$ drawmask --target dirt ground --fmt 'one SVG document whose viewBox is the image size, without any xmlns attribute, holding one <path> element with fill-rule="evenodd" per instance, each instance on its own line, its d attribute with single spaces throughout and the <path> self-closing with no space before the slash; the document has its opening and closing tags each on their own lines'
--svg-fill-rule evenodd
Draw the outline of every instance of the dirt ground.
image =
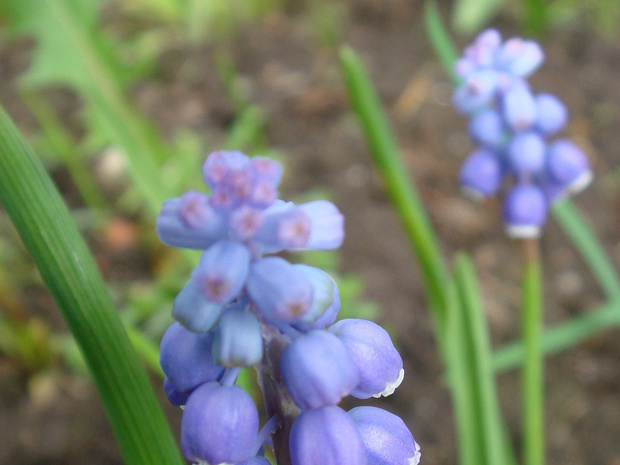
<svg viewBox="0 0 620 465">
<path fill-rule="evenodd" d="M 406 363 L 406 378 L 393 398 L 380 404 L 402 416 L 421 445 L 424 464 L 457 464 L 457 452 L 450 398 L 444 382 L 419 277 L 401 227 L 372 164 L 342 84 L 336 50 L 320 46 L 305 6 L 289 14 L 274 14 L 241 32 L 230 48 L 251 100 L 266 110 L 268 143 L 287 154 L 283 198 L 317 187 L 329 190 L 345 215 L 347 236 L 342 252 L 342 270 L 361 274 L 367 297 L 380 303 L 381 322 L 396 330 L 398 345 Z M 498 202 L 476 205 L 459 195 L 456 179 L 460 163 L 473 147 L 466 134 L 466 120 L 450 107 L 450 84 L 434 56 L 425 35 L 421 1 L 350 0 L 342 3 L 343 39 L 361 55 L 387 109 L 407 167 L 420 192 L 448 259 L 461 249 L 471 252 L 478 270 L 495 347 L 518 336 L 520 264 L 516 243 L 503 236 Z M 553 92 L 566 102 L 572 117 L 566 134 L 586 149 L 595 171 L 596 182 L 574 201 L 597 232 L 613 262 L 620 266 L 619 234 L 620 96 L 616 89 L 620 68 L 620 42 L 607 42 L 581 23 L 554 30 L 543 41 L 548 60 L 532 80 L 534 90 Z M 0 365 L 0 463 L 9 465 L 118 464 L 122 463 L 100 404 L 89 381 L 67 373 L 24 379 L 4 360 Z M 620 465 L 620 346 L 617 329 L 611 329 L 573 349 L 547 359 L 547 448 L 550 465 Z M 213 68 L 214 46 L 172 49 L 162 55 L 156 77 L 135 87 L 135 102 L 169 134 L 182 127 L 208 132 L 214 141 L 222 140 L 234 113 Z M 550 220 L 543 238 L 546 326 L 552 326 L 604 302 L 601 291 L 559 227 Z M 0 39 L 0 100 L 19 125 L 32 135 L 35 124 L 14 90 L 16 76 L 28 64 L 29 48 L 12 46 Z M 514 443 L 519 446 L 519 377 L 515 371 L 498 376 L 502 405 Z M 44 292 L 37 291 L 37 313 L 56 311 Z M 517 32 L 511 18 L 501 18 L 494 24 L 507 36 Z M 178 428 L 179 412 L 166 407 L 173 424 Z M 78 113 L 74 99 L 68 98 L 66 112 Z M 112 281 L 121 271 L 111 268 L 106 271 Z"/>
</svg>

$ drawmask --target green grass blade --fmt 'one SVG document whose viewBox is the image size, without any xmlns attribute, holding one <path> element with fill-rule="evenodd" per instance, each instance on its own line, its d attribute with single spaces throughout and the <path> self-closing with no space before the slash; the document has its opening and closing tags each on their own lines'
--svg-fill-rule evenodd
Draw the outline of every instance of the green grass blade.
<svg viewBox="0 0 620 465">
<path fill-rule="evenodd" d="M 570 200 L 566 199 L 556 203 L 552 209 L 553 214 L 555 218 L 577 248 L 597 279 L 602 289 L 610 300 L 616 300 L 620 299 L 620 279 L 615 269 L 604 250 L 600 242 L 586 223 L 573 203 Z"/>
<path fill-rule="evenodd" d="M 446 287 L 449 297 L 449 303 L 447 310 L 445 353 L 448 379 L 454 409 L 459 451 L 459 465 L 486 465 L 483 455 L 483 450 L 481 442 L 482 433 L 477 412 L 477 407 L 474 401 L 476 397 L 474 390 L 472 373 L 473 369 L 471 355 L 468 350 L 463 309 L 457 299 L 457 293 L 454 283 L 450 282 Z"/>
<path fill-rule="evenodd" d="M 125 462 L 129 465 L 183 465 L 178 448 L 144 371 L 130 343 L 95 264 L 64 203 L 39 161 L 24 141 L 8 116 L 0 108 L 0 200 L 34 259 L 43 278 L 84 355 L 108 416 Z"/>
<path fill-rule="evenodd" d="M 407 235 L 417 258 L 425 286 L 426 293 L 437 328 L 440 344 L 443 336 L 447 303 L 445 284 L 449 279 L 437 241 L 435 233 L 407 171 L 400 159 L 397 147 L 377 95 L 358 57 L 350 48 L 343 48 L 340 55 L 342 69 L 351 102 L 369 146 L 371 155 L 383 178 L 387 192 L 403 224 Z"/>
<path fill-rule="evenodd" d="M 611 327 L 620 327 L 620 299 L 605 304 L 588 313 L 572 318 L 569 322 L 558 325 L 546 331 L 543 338 L 542 347 L 545 354 L 555 354 L 580 343 Z M 510 370 L 520 365 L 523 361 L 524 351 L 523 345 L 519 340 L 505 346 L 495 351 L 492 361 L 493 369 L 498 372 Z"/>
<path fill-rule="evenodd" d="M 453 69 L 455 62 L 459 56 L 457 51 L 453 44 L 451 39 L 442 22 L 436 2 L 432 0 L 426 0 L 424 9 L 425 21 L 427 31 L 427 35 L 433 48 L 446 73 L 450 76 L 453 81 L 455 80 Z"/>
<path fill-rule="evenodd" d="M 452 23 L 455 29 L 459 32 L 466 34 L 472 34 L 478 31 L 488 23 L 504 4 L 506 0 L 458 0 L 453 8 Z"/>
<path fill-rule="evenodd" d="M 481 463 L 506 465 L 516 463 L 514 453 L 506 439 L 507 435 L 501 414 L 494 375 L 491 363 L 491 348 L 488 328 L 480 297 L 475 268 L 467 255 L 459 254 L 455 261 L 455 278 L 460 307 L 464 347 L 460 350 L 465 356 L 468 369 L 472 396 L 471 402 L 476 412 L 476 418 L 480 435 L 478 439 L 482 457 Z"/>
</svg>

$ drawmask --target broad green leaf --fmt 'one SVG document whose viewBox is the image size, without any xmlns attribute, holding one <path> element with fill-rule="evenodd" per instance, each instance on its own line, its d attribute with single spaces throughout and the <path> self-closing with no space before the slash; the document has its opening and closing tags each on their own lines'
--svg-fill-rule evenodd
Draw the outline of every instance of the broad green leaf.
<svg viewBox="0 0 620 465">
<path fill-rule="evenodd" d="M 115 437 L 127 465 L 182 465 L 183 461 L 143 367 L 133 349 L 91 255 L 68 210 L 51 180 L 30 148 L 24 141 L 6 113 L 0 107 L 0 200 L 30 253 L 66 322 L 80 347 L 109 418 Z"/>
</svg>

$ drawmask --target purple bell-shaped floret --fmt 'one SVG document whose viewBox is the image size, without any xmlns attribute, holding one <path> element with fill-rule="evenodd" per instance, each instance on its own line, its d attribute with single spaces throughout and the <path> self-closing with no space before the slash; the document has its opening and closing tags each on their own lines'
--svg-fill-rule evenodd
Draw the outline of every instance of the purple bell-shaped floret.
<svg viewBox="0 0 620 465">
<path fill-rule="evenodd" d="M 263 223 L 255 236 L 255 240 L 260 243 L 263 248 L 264 253 L 275 253 L 285 249 L 299 249 L 305 247 L 308 241 L 310 234 L 312 225 L 311 220 L 299 207 L 292 202 L 274 202 L 274 204 L 263 212 Z"/>
<path fill-rule="evenodd" d="M 541 228 L 546 221 L 548 210 L 547 202 L 544 194 L 538 186 L 530 184 L 516 184 L 508 193 L 504 199 L 503 210 L 503 216 L 506 229 L 508 235 L 515 238 L 533 238 L 539 236 Z"/>
<path fill-rule="evenodd" d="M 174 300 L 172 316 L 184 326 L 190 330 L 199 333 L 209 331 L 217 322 L 225 305 L 207 300 L 204 295 L 198 284 L 194 279 L 190 279 Z"/>
<path fill-rule="evenodd" d="M 307 242 L 303 247 L 306 249 L 319 250 L 330 250 L 340 247 L 344 239 L 344 217 L 335 205 L 328 201 L 322 200 L 318 200 L 299 205 L 299 209 L 310 218 L 311 226 L 310 233 Z"/>
<path fill-rule="evenodd" d="M 192 273 L 192 279 L 208 301 L 226 304 L 238 295 L 245 283 L 248 273 L 251 256 L 249 250 L 243 245 L 237 242 L 229 241 L 219 241 L 203 253 L 199 264 Z"/>
<path fill-rule="evenodd" d="M 507 124 L 515 131 L 521 131 L 530 128 L 536 120 L 537 114 L 537 108 L 536 101 L 530 91 L 526 86 L 516 85 L 507 90 L 504 94 L 502 100 L 502 109 L 504 118 Z"/>
<path fill-rule="evenodd" d="M 292 465 L 367 465 L 364 447 L 357 426 L 347 413 L 338 407 L 331 406 L 303 412 L 294 421 L 289 438 L 289 445 Z"/>
<path fill-rule="evenodd" d="M 350 395 L 362 399 L 373 397 L 390 396 L 401 383 L 404 376 L 403 361 L 393 344 L 389 335 L 382 327 L 371 321 L 362 319 L 346 319 L 337 322 L 329 328 L 329 332 L 337 336 L 344 344 L 358 371 L 360 381 Z"/>
<path fill-rule="evenodd" d="M 492 69 L 483 69 L 470 74 L 462 85 L 457 88 L 453 95 L 453 102 L 456 108 L 461 112 L 467 114 L 482 109 L 491 103 L 499 84 L 499 77 L 497 72 Z"/>
<path fill-rule="evenodd" d="M 210 207 L 208 197 L 204 194 L 194 191 L 189 191 L 179 198 L 173 198 L 165 201 L 158 216 L 156 229 L 161 241 L 170 246 L 195 249 L 206 249 L 218 240 L 224 237 L 226 227 L 224 215 Z"/>
<path fill-rule="evenodd" d="M 258 426 L 259 422 L 257 409 L 251 397 L 239 386 L 223 386 L 215 382 L 203 384 L 189 396 L 183 413 L 181 425 L 181 445 L 185 456 L 188 460 L 206 462 L 210 464 L 235 463 L 248 459 L 255 453 L 254 447 L 258 432 Z"/>
<path fill-rule="evenodd" d="M 520 38 L 511 38 L 504 42 L 497 50 L 495 56 L 495 65 L 499 68 L 515 76 L 522 77 L 526 77 L 535 71 L 544 62 L 544 52 L 538 43 Z"/>
<path fill-rule="evenodd" d="M 164 373 L 177 392 L 182 393 L 189 392 L 201 384 L 219 379 L 224 372 L 224 368 L 216 364 L 211 356 L 212 337 L 211 333 L 195 333 L 186 329 L 176 321 L 167 329 L 162 338 L 160 348 L 160 364 Z"/>
<path fill-rule="evenodd" d="M 536 129 L 546 136 L 551 135 L 560 131 L 566 126 L 568 119 L 568 111 L 565 105 L 556 97 L 550 94 L 540 94 L 536 96 L 537 114 L 537 118 L 535 123 Z"/>
<path fill-rule="evenodd" d="M 217 151 L 210 154 L 205 161 L 202 168 L 204 182 L 213 189 L 215 189 L 224 184 L 233 172 L 241 169 L 249 163 L 250 159 L 240 151 Z"/>
<path fill-rule="evenodd" d="M 322 329 L 334 322 L 340 309 L 340 301 L 338 287 L 332 278 L 324 271 L 318 268 L 302 264 L 295 264 L 294 268 L 302 273 L 309 281 L 313 288 L 313 299 L 311 307 L 299 322 L 292 324 L 296 329 L 307 332 L 313 329 Z"/>
<path fill-rule="evenodd" d="M 376 407 L 362 406 L 353 409 L 348 412 L 349 416 L 353 419 L 357 426 L 364 446 L 368 464 L 377 465 L 417 465 L 420 461 L 421 455 L 419 446 L 414 439 L 411 433 L 401 418 L 385 410 Z"/>
<path fill-rule="evenodd" d="M 282 322 L 289 323 L 299 321 L 310 309 L 313 298 L 313 289 L 311 284 L 304 274 L 297 270 L 287 261 L 278 257 L 266 257 L 252 263 L 247 282 L 247 291 L 251 300 L 263 315 L 267 321 L 277 323 Z"/>
<path fill-rule="evenodd" d="M 163 387 L 166 395 L 170 403 L 175 406 L 184 406 L 191 392 L 192 391 L 186 392 L 179 391 L 167 376 L 164 380 Z"/>
<path fill-rule="evenodd" d="M 465 194 L 475 200 L 479 200 L 494 195 L 498 191 L 502 184 L 503 176 L 501 162 L 498 154 L 491 150 L 482 148 L 470 154 L 461 167 L 459 178 L 461 188 Z"/>
<path fill-rule="evenodd" d="M 471 119 L 469 127 L 469 132 L 474 141 L 488 148 L 496 150 L 501 148 L 505 143 L 507 136 L 507 129 L 500 113 L 495 109 L 487 109 L 476 113 Z"/>
<path fill-rule="evenodd" d="M 527 131 L 515 135 L 508 145 L 507 149 L 508 161 L 511 169 L 519 179 L 531 179 L 532 176 L 544 168 L 546 145 L 542 136 L 538 133 L 534 131 Z"/>
<path fill-rule="evenodd" d="M 231 308 L 224 312 L 215 330 L 212 345 L 212 351 L 213 359 L 220 365 L 228 367 L 242 367 L 255 365 L 261 361 L 263 352 L 262 335 L 259 322 L 255 315 L 242 308 Z"/>
<path fill-rule="evenodd" d="M 547 157 L 547 172 L 552 181 L 563 186 L 570 193 L 577 193 L 584 189 L 591 181 L 593 176 L 587 159 L 585 155 L 577 145 L 567 140 L 557 140 L 549 146 Z"/>
<path fill-rule="evenodd" d="M 320 408 L 324 406 L 337 405 L 343 397 L 350 394 L 355 388 L 360 380 L 357 369 L 343 342 L 334 335 L 326 331 L 320 330 L 313 330 L 295 339 L 283 352 L 280 364 L 282 376 L 292 399 L 303 410 Z"/>
</svg>

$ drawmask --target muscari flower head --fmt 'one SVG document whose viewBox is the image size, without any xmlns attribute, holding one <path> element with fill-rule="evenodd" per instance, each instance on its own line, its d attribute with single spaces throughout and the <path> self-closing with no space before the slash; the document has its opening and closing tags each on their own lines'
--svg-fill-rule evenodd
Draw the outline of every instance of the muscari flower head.
<svg viewBox="0 0 620 465">
<path fill-rule="evenodd" d="M 288 444 L 293 465 L 366 464 L 375 464 L 367 427 L 336 406 L 343 397 L 351 394 L 359 398 L 391 394 L 403 379 L 402 361 L 386 332 L 377 325 L 366 320 L 346 320 L 333 324 L 340 308 L 339 288 L 330 276 L 318 268 L 289 262 L 273 253 L 305 249 L 326 250 L 339 247 L 344 237 L 342 216 L 333 203 L 319 200 L 298 205 L 278 199 L 278 189 L 283 169 L 278 163 L 263 157 L 250 158 L 238 151 L 221 151 L 210 154 L 203 166 L 202 174 L 210 194 L 192 191 L 164 203 L 157 221 L 157 231 L 162 241 L 171 246 L 203 250 L 200 261 L 174 302 L 172 314 L 177 321 L 166 332 L 162 340 L 160 362 L 166 377 L 164 388 L 171 403 L 184 407 L 181 431 L 181 443 L 185 457 L 200 464 L 262 465 L 268 463 L 260 451 L 266 437 L 280 419 L 273 417 L 258 432 L 258 414 L 252 399 L 234 383 L 241 367 L 254 366 L 261 372 L 268 363 L 269 345 L 274 336 L 285 345 L 277 364 L 281 377 L 273 380 L 290 400 L 265 398 L 268 403 L 294 402 L 302 413 L 293 421 Z M 374 423 L 395 444 L 396 438 L 411 437 L 403 423 L 386 417 Z M 407 438 L 403 446 L 386 455 L 388 463 L 400 463 L 412 447 Z M 329 446 L 316 448 L 317 442 Z"/>
<path fill-rule="evenodd" d="M 592 173 L 585 154 L 574 144 L 563 139 L 551 142 L 547 139 L 565 128 L 568 118 L 567 108 L 558 98 L 550 94 L 534 94 L 526 80 L 544 61 L 544 52 L 536 42 L 514 37 L 503 42 L 497 30 L 490 29 L 481 33 L 456 62 L 454 71 L 459 83 L 454 91 L 453 103 L 459 111 L 470 116 L 469 132 L 473 140 L 480 146 L 466 160 L 461 169 L 460 182 L 464 192 L 475 199 L 493 196 L 501 190 L 507 177 L 512 185 L 504 198 L 503 215 L 507 233 L 516 238 L 537 237 L 547 218 L 550 205 L 560 198 L 584 189 L 592 179 Z"/>
</svg>

